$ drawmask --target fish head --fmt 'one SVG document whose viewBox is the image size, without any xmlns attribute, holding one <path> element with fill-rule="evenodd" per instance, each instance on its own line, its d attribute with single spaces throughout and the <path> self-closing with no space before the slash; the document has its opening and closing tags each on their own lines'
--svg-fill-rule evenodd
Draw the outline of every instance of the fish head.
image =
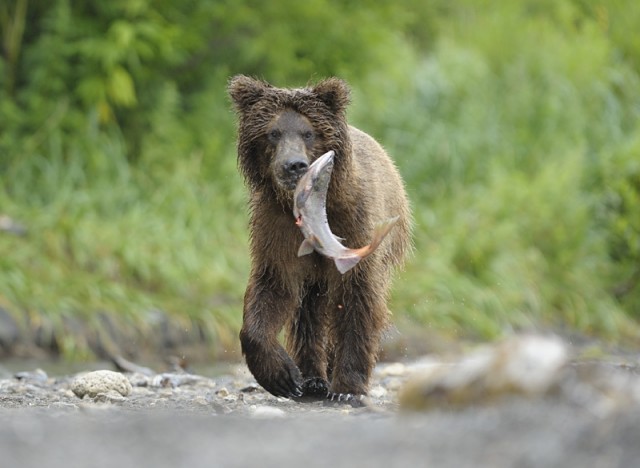
<svg viewBox="0 0 640 468">
<path fill-rule="evenodd" d="M 315 188 L 319 185 L 322 186 L 329 182 L 334 163 L 335 152 L 332 150 L 325 153 L 314 161 L 305 175 L 308 180 L 308 185 Z"/>
<path fill-rule="evenodd" d="M 300 179 L 294 192 L 294 215 L 296 219 L 299 219 L 306 207 L 307 202 L 312 192 L 324 192 L 324 198 L 326 198 L 326 193 L 330 180 L 334 162 L 334 151 L 328 151 L 313 162 L 307 171 Z"/>
</svg>

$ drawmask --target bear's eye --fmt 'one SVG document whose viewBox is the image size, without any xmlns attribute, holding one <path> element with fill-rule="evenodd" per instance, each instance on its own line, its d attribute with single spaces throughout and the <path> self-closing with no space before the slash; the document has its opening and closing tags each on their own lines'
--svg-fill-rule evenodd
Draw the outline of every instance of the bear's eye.
<svg viewBox="0 0 640 468">
<path fill-rule="evenodd" d="M 304 140 L 306 140 L 308 141 L 313 139 L 313 132 L 309 131 L 305 131 L 302 136 Z"/>
<path fill-rule="evenodd" d="M 274 129 L 270 131 L 268 135 L 270 139 L 275 140 L 279 139 L 281 135 L 281 133 L 279 130 L 275 129 Z"/>
</svg>

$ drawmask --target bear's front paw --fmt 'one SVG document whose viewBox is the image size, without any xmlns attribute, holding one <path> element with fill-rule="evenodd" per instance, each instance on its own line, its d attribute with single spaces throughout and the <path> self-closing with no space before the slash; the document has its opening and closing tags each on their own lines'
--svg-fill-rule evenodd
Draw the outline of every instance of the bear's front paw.
<svg viewBox="0 0 640 468">
<path fill-rule="evenodd" d="M 279 372 L 278 372 L 270 378 L 270 382 L 264 386 L 267 390 L 275 396 L 291 398 L 299 397 L 303 395 L 303 391 L 300 382 L 300 377 L 298 369 L 294 368 L 295 369 L 283 369 Z"/>
<path fill-rule="evenodd" d="M 270 372 L 267 372 L 262 375 L 256 375 L 256 378 L 263 388 L 273 395 L 279 397 L 295 398 L 303 395 L 301 383 L 302 377 L 297 367 L 290 359 L 280 361 L 280 367 Z"/>
<path fill-rule="evenodd" d="M 324 379 L 320 377 L 311 377 L 313 378 L 308 378 L 303 382 L 302 389 L 304 396 L 315 397 L 319 397 L 323 398 L 327 395 L 329 388 L 329 383 Z"/>
</svg>

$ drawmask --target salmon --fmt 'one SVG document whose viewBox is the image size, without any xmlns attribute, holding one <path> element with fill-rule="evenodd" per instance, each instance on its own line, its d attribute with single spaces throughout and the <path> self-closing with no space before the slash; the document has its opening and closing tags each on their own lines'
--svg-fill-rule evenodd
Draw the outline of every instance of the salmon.
<svg viewBox="0 0 640 468">
<path fill-rule="evenodd" d="M 353 249 L 346 247 L 341 243 L 345 240 L 333 234 L 329 226 L 326 211 L 326 198 L 334 162 L 335 151 L 328 151 L 315 161 L 301 178 L 297 184 L 294 194 L 294 208 L 293 212 L 296 224 L 302 231 L 304 239 L 297 253 L 298 257 L 310 254 L 315 250 L 322 255 L 332 259 L 342 275 L 357 265 L 359 261 L 369 255 L 376 249 L 398 221 L 398 216 L 385 220 L 375 226 L 371 243 L 364 247 Z"/>
</svg>

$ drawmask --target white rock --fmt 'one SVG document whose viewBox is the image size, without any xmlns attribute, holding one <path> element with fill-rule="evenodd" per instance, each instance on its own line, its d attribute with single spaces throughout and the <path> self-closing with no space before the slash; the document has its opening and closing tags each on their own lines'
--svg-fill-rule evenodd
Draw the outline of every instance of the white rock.
<svg viewBox="0 0 640 468">
<path fill-rule="evenodd" d="M 274 407 L 270 406 L 256 406 L 251 408 L 252 410 L 252 416 L 259 418 L 281 418 L 286 416 L 285 411 L 279 408 Z"/>
<path fill-rule="evenodd" d="M 545 393 L 558 377 L 558 372 L 568 361 L 568 349 L 560 339 L 532 335 L 510 340 L 497 349 L 497 353 L 494 373 L 495 379 L 494 384 L 500 388 L 509 386 L 519 389 L 524 393 L 531 394 Z"/>
<path fill-rule="evenodd" d="M 455 363 L 441 364 L 428 367 L 412 376 L 404 386 L 400 393 L 400 405 L 406 409 L 424 409 L 445 404 L 459 406 L 490 401 L 503 395 L 516 394 L 527 396 L 538 396 L 550 392 L 563 375 L 562 371 L 568 361 L 568 348 L 559 338 L 530 335 L 513 337 L 497 344 L 482 347 L 463 357 Z"/>
<path fill-rule="evenodd" d="M 373 398 L 381 398 L 386 395 L 387 391 L 384 387 L 383 387 L 379 385 L 374 387 L 369 390 L 368 395 Z"/>
<path fill-rule="evenodd" d="M 132 386 L 128 379 L 122 374 L 117 372 L 106 370 L 99 370 L 80 375 L 72 382 L 71 389 L 76 396 L 82 398 L 86 395 L 93 398 L 102 393 L 107 394 L 111 392 L 116 392 L 123 396 L 128 396 L 132 390 Z"/>
</svg>

